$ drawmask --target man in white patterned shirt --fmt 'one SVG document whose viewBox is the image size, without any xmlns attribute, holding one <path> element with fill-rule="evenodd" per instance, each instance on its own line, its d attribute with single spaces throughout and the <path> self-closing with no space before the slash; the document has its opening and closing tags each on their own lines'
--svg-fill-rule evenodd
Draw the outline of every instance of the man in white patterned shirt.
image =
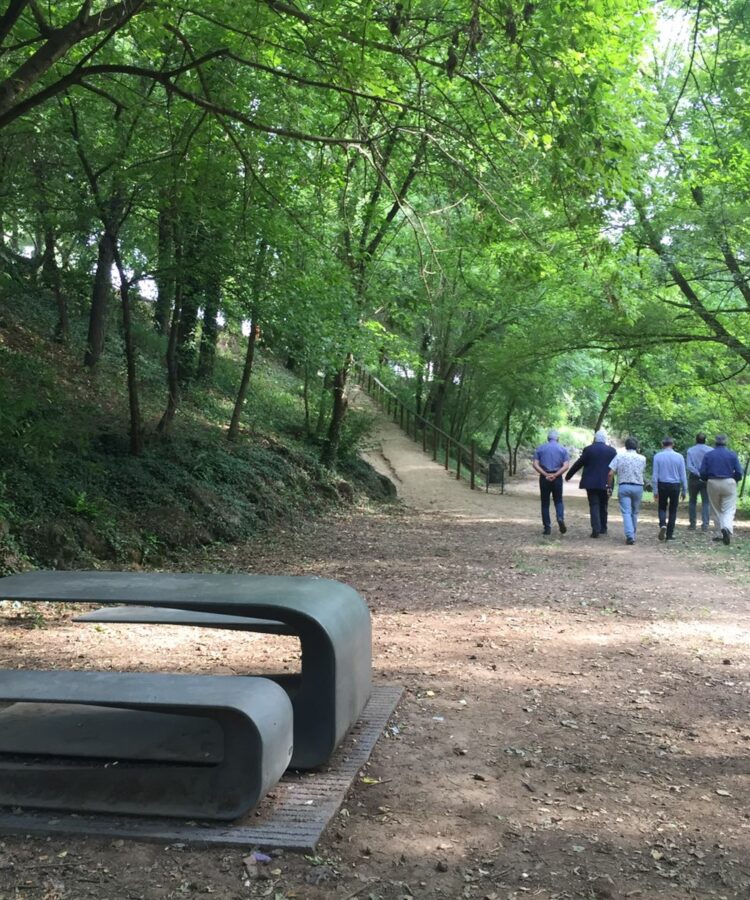
<svg viewBox="0 0 750 900">
<path fill-rule="evenodd" d="M 616 473 L 618 482 L 618 500 L 623 519 L 624 530 L 627 544 L 631 545 L 635 544 L 638 517 L 644 486 L 644 477 L 646 465 L 646 458 L 637 452 L 638 448 L 638 441 L 632 437 L 628 437 L 625 442 L 625 451 L 617 455 L 610 463 L 610 471 L 608 477 L 608 489 L 611 493 Z"/>
</svg>

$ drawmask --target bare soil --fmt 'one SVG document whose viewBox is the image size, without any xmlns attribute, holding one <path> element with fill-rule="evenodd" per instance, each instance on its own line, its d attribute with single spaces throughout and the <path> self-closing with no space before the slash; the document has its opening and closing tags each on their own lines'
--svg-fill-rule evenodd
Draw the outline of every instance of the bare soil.
<svg viewBox="0 0 750 900">
<path fill-rule="evenodd" d="M 522 478 L 503 495 L 471 492 L 429 459 L 393 426 L 383 422 L 368 456 L 396 481 L 403 503 L 391 511 L 365 509 L 269 534 L 254 544 L 210 550 L 175 567 L 185 569 L 319 575 L 344 580 L 362 592 L 373 613 L 375 680 L 404 685 L 404 700 L 314 857 L 282 852 L 250 878 L 240 850 L 200 850 L 116 841 L 7 837 L 0 839 L 0 899 L 75 900 L 82 898 L 183 898 L 207 894 L 219 898 L 485 898 L 583 898 L 737 898 L 750 896 L 750 725 L 747 714 L 750 658 L 749 589 L 739 557 L 749 530 L 741 527 L 729 549 L 687 529 L 682 514 L 675 543 L 658 544 L 655 512 L 646 506 L 636 547 L 626 547 L 615 503 L 608 537 L 591 540 L 582 492 L 566 487 L 568 534 L 542 538 L 534 480 Z M 0 665 L 184 670 L 223 673 L 298 665 L 296 642 L 187 629 L 94 627 L 71 623 L 69 612 L 45 614 L 45 627 L 35 628 L 9 617 L 0 633 Z"/>
</svg>

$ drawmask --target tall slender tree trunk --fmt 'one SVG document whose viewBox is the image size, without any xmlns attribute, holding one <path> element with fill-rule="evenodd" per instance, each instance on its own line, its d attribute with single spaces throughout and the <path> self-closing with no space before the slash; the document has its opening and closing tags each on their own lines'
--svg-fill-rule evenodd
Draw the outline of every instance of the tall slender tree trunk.
<svg viewBox="0 0 750 900">
<path fill-rule="evenodd" d="M 323 434 L 328 406 L 329 392 L 333 383 L 333 377 L 327 372 L 323 378 L 318 409 L 318 413 L 315 431 L 315 436 L 320 436 Z"/>
<path fill-rule="evenodd" d="M 510 475 L 516 474 L 513 465 L 514 460 L 513 456 L 510 429 L 513 406 L 511 405 L 506 413 L 504 424 L 505 440 L 508 456 L 508 470 Z"/>
<path fill-rule="evenodd" d="M 122 314 L 122 330 L 125 349 L 129 405 L 130 427 L 129 433 L 131 454 L 135 456 L 140 455 L 142 448 L 143 432 L 140 409 L 137 376 L 136 350 L 133 337 L 129 285 L 116 242 L 113 242 L 112 249 L 120 280 L 120 291 Z"/>
<path fill-rule="evenodd" d="M 518 455 L 521 444 L 526 434 L 533 417 L 533 412 L 529 412 L 516 435 L 516 440 L 513 447 L 512 474 L 516 474 L 518 467 Z"/>
<path fill-rule="evenodd" d="M 194 377 L 196 368 L 196 338 L 199 308 L 204 300 L 204 291 L 205 281 L 203 273 L 207 249 L 205 241 L 205 228 L 193 226 L 190 230 L 190 237 L 184 243 L 177 283 L 181 285 L 181 309 L 177 340 L 177 358 L 178 378 L 183 385 Z"/>
<path fill-rule="evenodd" d="M 496 453 L 505 428 L 505 423 L 503 419 L 498 426 L 493 437 L 488 453 L 488 457 L 493 457 Z"/>
<path fill-rule="evenodd" d="M 311 419 L 310 414 L 310 400 L 309 393 L 310 379 L 309 366 L 306 360 L 305 362 L 304 369 L 303 392 L 304 414 L 304 420 L 305 434 L 309 436 L 310 434 Z"/>
<path fill-rule="evenodd" d="M 334 375 L 332 391 L 333 395 L 333 407 L 327 436 L 321 456 L 321 461 L 327 468 L 334 468 L 340 446 L 343 424 L 347 408 L 346 387 L 348 375 L 352 360 L 350 352 L 346 357 L 344 364 Z"/>
<path fill-rule="evenodd" d="M 415 397 L 415 405 L 417 413 L 423 415 L 423 399 L 427 353 L 428 353 L 431 341 L 431 336 L 429 332 L 425 332 L 422 337 L 420 348 L 420 354 L 416 374 Z"/>
<path fill-rule="evenodd" d="M 114 243 L 117 236 L 106 227 L 99 241 L 97 263 L 94 277 L 86 349 L 84 357 L 84 365 L 93 370 L 99 361 L 103 352 L 105 342 L 107 317 L 112 289 L 111 274 L 114 261 Z"/>
<path fill-rule="evenodd" d="M 157 286 L 157 298 L 154 313 L 154 321 L 157 331 L 164 336 L 169 335 L 171 315 L 175 300 L 176 275 L 175 268 L 175 246 L 174 221 L 172 205 L 163 198 L 162 206 L 159 211 L 158 226 L 158 268 L 155 278 Z"/>
<path fill-rule="evenodd" d="M 42 267 L 43 277 L 46 285 L 51 291 L 56 303 L 58 314 L 58 321 L 56 325 L 54 337 L 57 342 L 68 345 L 70 337 L 70 331 L 69 318 L 66 298 L 62 289 L 60 272 L 56 256 L 56 244 L 54 232 L 49 227 L 45 231 L 45 242 Z"/>
<path fill-rule="evenodd" d="M 595 432 L 601 428 L 614 398 L 622 383 L 623 379 L 621 377 L 619 380 L 613 381 L 596 420 L 594 427 Z"/>
<path fill-rule="evenodd" d="M 157 433 L 163 437 L 167 437 L 170 433 L 179 403 L 180 391 L 177 354 L 179 327 L 181 315 L 182 299 L 182 292 L 181 281 L 179 276 L 176 281 L 176 291 L 170 326 L 165 360 L 167 379 L 167 404 L 156 429 Z M 181 261 L 181 248 L 178 241 L 175 246 L 175 263 L 178 273 Z"/>
<path fill-rule="evenodd" d="M 198 364 L 198 379 L 209 381 L 213 378 L 216 352 L 219 332 L 218 317 L 220 302 L 220 292 L 218 282 L 213 282 L 206 292 L 206 300 L 202 325 Z"/>
<path fill-rule="evenodd" d="M 227 436 L 228 440 L 235 440 L 239 432 L 241 418 L 252 374 L 257 337 L 259 332 L 259 326 L 255 317 L 251 322 L 243 371 L 241 380 Z"/>
</svg>

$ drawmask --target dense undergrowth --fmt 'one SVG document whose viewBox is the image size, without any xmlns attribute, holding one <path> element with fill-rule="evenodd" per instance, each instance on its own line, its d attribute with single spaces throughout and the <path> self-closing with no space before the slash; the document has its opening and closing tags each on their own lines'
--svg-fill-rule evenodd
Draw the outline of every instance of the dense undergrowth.
<svg viewBox="0 0 750 900">
<path fill-rule="evenodd" d="M 239 439 L 231 443 L 226 438 L 244 350 L 242 336 L 222 335 L 212 382 L 187 386 L 169 439 L 156 436 L 155 428 L 165 404 L 164 341 L 150 327 L 147 304 L 141 305 L 137 327 L 139 381 L 146 433 L 143 455 L 130 456 L 127 432 L 127 402 L 122 345 L 113 308 L 106 354 L 94 375 L 81 366 L 85 335 L 83 318 L 73 322 L 73 337 L 67 348 L 53 342 L 54 316 L 46 301 L 6 282 L 0 291 L 0 575 L 33 565 L 66 568 L 156 565 L 168 557 L 213 542 L 239 542 L 273 523 L 319 513 L 363 495 L 376 499 L 389 497 L 389 486 L 356 456 L 357 441 L 367 432 L 368 418 L 358 410 L 350 414 L 337 473 L 319 464 L 316 436 L 306 433 L 301 382 L 263 350 L 258 353 Z"/>
</svg>

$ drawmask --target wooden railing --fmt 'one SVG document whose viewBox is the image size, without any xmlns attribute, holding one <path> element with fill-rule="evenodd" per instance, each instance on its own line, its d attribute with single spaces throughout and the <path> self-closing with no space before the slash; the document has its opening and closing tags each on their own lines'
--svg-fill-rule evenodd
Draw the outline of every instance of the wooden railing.
<svg viewBox="0 0 750 900">
<path fill-rule="evenodd" d="M 392 391 L 362 365 L 355 362 L 353 370 L 358 382 L 363 389 L 409 437 L 417 443 L 421 443 L 423 451 L 432 454 L 433 460 L 442 462 L 447 472 L 455 467 L 456 479 L 460 480 L 464 471 L 467 473 L 466 477 L 472 490 L 476 489 L 478 476 L 488 483 L 488 464 L 477 457 L 475 442 L 467 445 L 455 440 L 450 434 L 437 427 L 422 415 L 408 406 Z M 499 482 L 504 490 L 503 481 Z"/>
</svg>

